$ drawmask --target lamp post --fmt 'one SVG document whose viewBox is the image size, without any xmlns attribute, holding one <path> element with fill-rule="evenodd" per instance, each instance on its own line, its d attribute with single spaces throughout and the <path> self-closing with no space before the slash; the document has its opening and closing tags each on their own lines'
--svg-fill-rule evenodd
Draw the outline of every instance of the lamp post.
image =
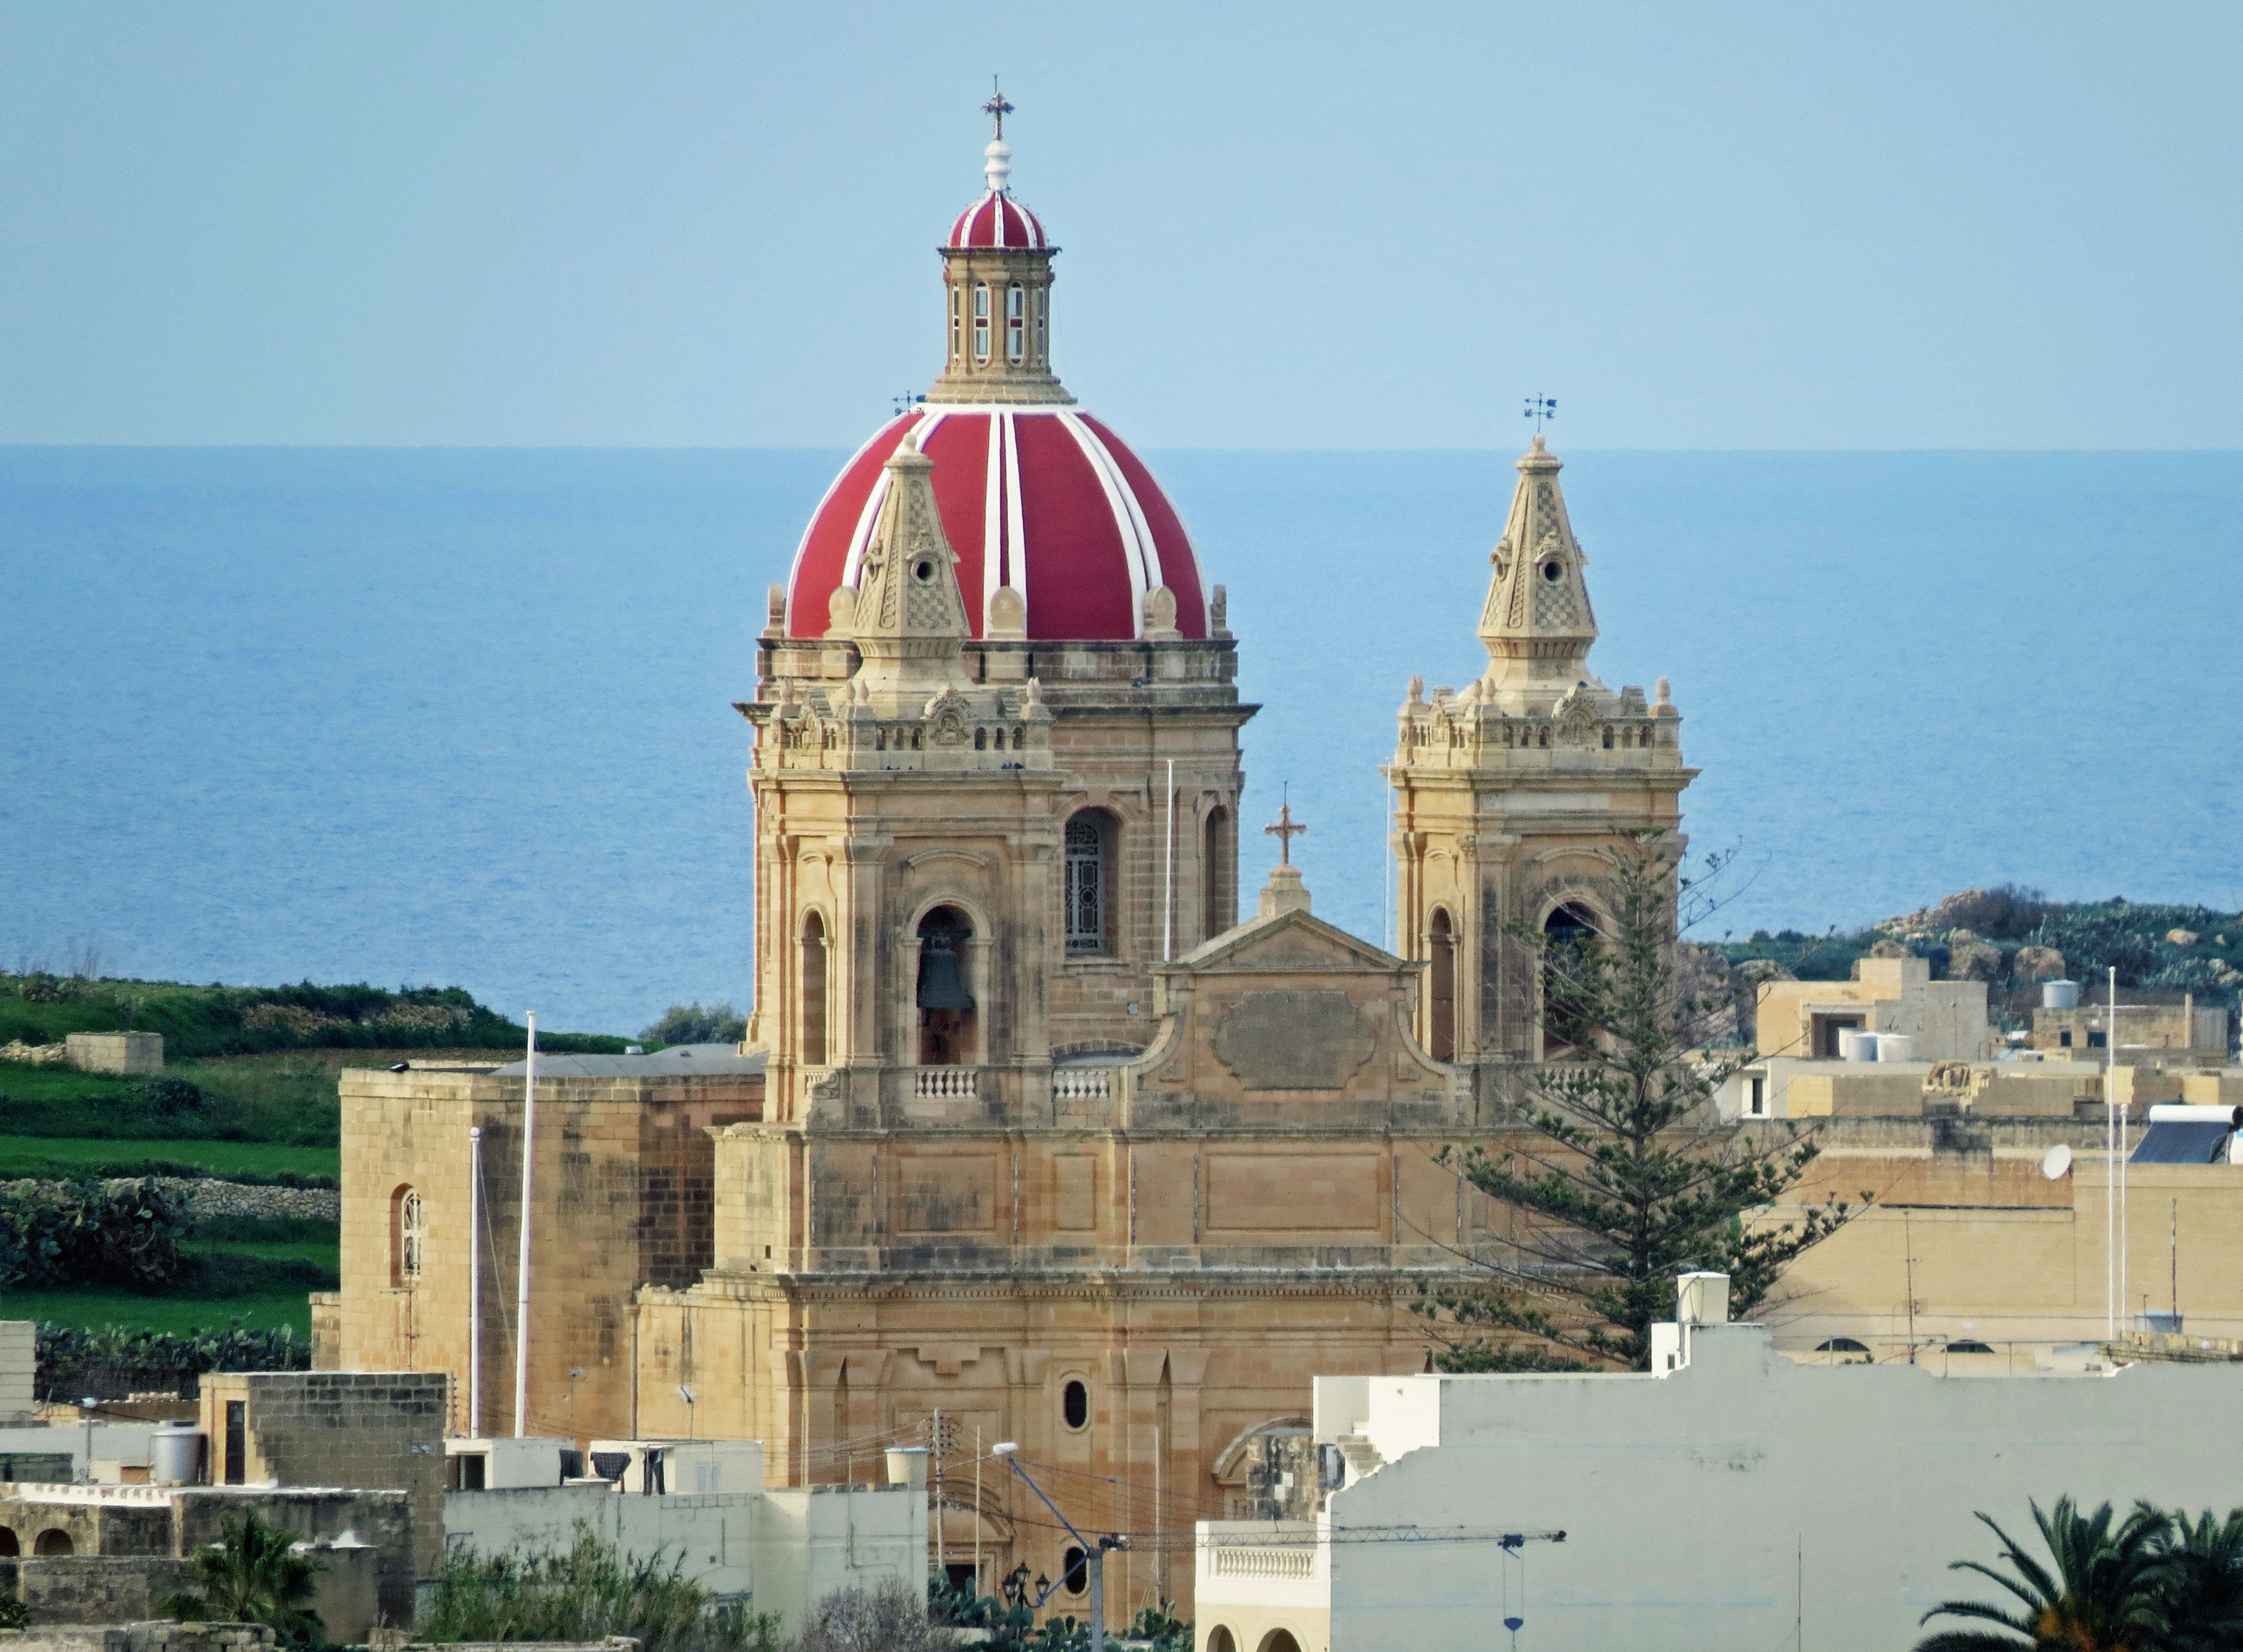
<svg viewBox="0 0 2243 1652">
<path fill-rule="evenodd" d="M 1105 1652 L 1106 1640 L 1103 1584 L 1103 1560 L 1108 1551 L 1126 1549 L 1128 1546 L 1127 1535 L 1109 1533 L 1100 1534 L 1095 1542 L 1082 1534 L 1020 1465 L 1017 1458 L 1018 1442 L 1000 1442 L 992 1446 L 992 1454 L 1004 1459 L 1080 1545 L 1089 1574 L 1092 1652 Z M 1060 1583 L 1046 1583 L 1038 1594 L 1034 1605 L 1040 1609 Z M 1061 1582 L 1070 1568 L 1063 1568 Z"/>
</svg>

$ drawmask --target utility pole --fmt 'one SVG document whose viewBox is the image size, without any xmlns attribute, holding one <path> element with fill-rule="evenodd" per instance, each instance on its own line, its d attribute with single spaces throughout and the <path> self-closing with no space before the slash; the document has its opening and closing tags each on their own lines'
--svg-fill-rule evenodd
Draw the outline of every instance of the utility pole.
<svg viewBox="0 0 2243 1652">
<path fill-rule="evenodd" d="M 1101 1534 L 1095 1542 L 1083 1535 L 1020 1465 L 1017 1458 L 1017 1442 L 1000 1442 L 992 1448 L 992 1453 L 1003 1459 L 1054 1514 L 1078 1544 L 1089 1574 L 1091 1626 L 1091 1652 L 1105 1652 L 1106 1643 L 1103 1573 L 1103 1561 L 1108 1551 L 1128 1549 L 1127 1535 L 1111 1533 Z M 1061 1582 L 1047 1582 L 1033 1602 L 1039 1609 L 1064 1580 L 1068 1568 L 1063 1568 Z"/>
<path fill-rule="evenodd" d="M 529 1332 L 531 1318 L 531 1271 L 536 1064 L 535 1012 L 526 1013 L 527 1042 L 524 1109 L 522 1143 L 522 1178 L 518 1264 L 516 1332 L 516 1364 L 514 1398 L 514 1434 L 517 1439 L 527 1436 Z"/>
</svg>

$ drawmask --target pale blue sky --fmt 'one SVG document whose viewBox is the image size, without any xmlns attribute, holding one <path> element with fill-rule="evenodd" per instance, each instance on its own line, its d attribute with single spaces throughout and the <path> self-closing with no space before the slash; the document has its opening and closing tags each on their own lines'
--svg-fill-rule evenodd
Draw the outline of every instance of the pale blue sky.
<svg viewBox="0 0 2243 1652">
<path fill-rule="evenodd" d="M 0 441 L 17 442 L 801 445 L 851 444 L 939 365 L 936 239 L 977 187 L 988 71 L 1005 72 L 1019 189 L 1061 241 L 1058 365 L 1075 392 L 1147 447 L 1512 447 L 1526 391 L 1559 396 L 1561 441 L 1577 448 L 2243 446 L 2243 7 L 2053 4 L 820 6 L 565 3 L 0 3 Z"/>
</svg>

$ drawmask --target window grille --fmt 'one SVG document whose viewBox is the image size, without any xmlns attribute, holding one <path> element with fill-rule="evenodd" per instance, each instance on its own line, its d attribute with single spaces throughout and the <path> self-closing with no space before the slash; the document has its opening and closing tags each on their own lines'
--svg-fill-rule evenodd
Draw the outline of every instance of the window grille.
<svg viewBox="0 0 2243 1652">
<path fill-rule="evenodd" d="M 1078 819 L 1068 822 L 1065 835 L 1065 916 L 1066 949 L 1069 954 L 1095 954 L 1105 949 L 1103 884 L 1105 853 L 1104 834 L 1096 820 Z"/>
<path fill-rule="evenodd" d="M 401 1278 L 408 1280 L 417 1278 L 421 1274 L 425 1244 L 424 1211 L 421 1197 L 415 1190 L 407 1189 L 401 1197 L 399 1215 L 399 1272 Z"/>
</svg>

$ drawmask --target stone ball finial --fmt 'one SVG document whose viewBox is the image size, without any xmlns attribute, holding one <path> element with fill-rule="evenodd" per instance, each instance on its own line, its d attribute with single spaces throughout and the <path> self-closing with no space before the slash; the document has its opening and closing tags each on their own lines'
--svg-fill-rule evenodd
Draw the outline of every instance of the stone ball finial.
<svg viewBox="0 0 2243 1652">
<path fill-rule="evenodd" d="M 854 588 L 845 584 L 836 587 L 829 600 L 829 635 L 845 636 L 854 629 L 857 591 Z"/>
<path fill-rule="evenodd" d="M 1027 623 L 1025 598 L 1019 590 L 1008 584 L 992 591 L 987 600 L 986 617 L 986 634 L 992 641 L 1025 638 Z"/>
</svg>

